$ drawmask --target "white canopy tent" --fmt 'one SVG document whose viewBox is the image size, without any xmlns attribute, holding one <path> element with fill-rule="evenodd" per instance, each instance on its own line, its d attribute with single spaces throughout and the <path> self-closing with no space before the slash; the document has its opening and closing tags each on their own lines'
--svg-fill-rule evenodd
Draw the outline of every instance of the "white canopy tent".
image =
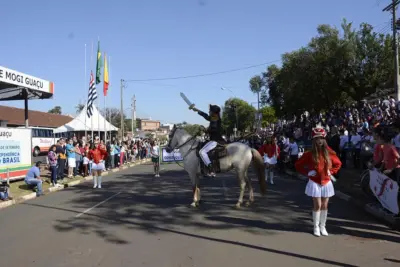
<svg viewBox="0 0 400 267">
<path fill-rule="evenodd" d="M 54 133 L 59 133 L 77 131 L 92 131 L 96 132 L 98 131 L 102 132 L 109 131 L 118 131 L 118 128 L 114 126 L 110 123 L 104 119 L 104 118 L 100 113 L 94 104 L 92 111 L 93 115 L 88 119 L 87 112 L 87 108 L 86 104 L 84 108 L 78 116 L 68 123 L 53 130 Z"/>
</svg>

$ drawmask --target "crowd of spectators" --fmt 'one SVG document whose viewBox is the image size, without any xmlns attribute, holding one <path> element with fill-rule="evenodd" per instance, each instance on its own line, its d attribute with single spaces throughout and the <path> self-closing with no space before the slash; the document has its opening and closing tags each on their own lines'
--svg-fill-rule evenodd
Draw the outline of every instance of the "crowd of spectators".
<svg viewBox="0 0 400 267">
<path fill-rule="evenodd" d="M 337 107 L 318 114 L 313 114 L 306 112 L 301 116 L 291 121 L 282 120 L 275 124 L 261 131 L 258 138 L 250 140 L 252 147 L 259 148 L 265 141 L 266 137 L 272 135 L 276 136 L 282 152 L 281 151 L 280 161 L 293 162 L 295 155 L 292 153 L 297 153 L 303 149 L 310 149 L 311 145 L 311 130 L 318 125 L 324 127 L 328 134 L 327 138 L 329 146 L 339 155 L 343 164 L 342 168 L 350 168 L 362 169 L 367 167 L 367 162 L 371 159 L 376 141 L 374 137 L 375 129 L 381 128 L 385 128 L 385 139 L 390 139 L 399 152 L 400 150 L 399 120 L 400 116 L 400 102 L 396 102 L 392 96 L 382 98 L 368 101 L 364 100 L 350 105 L 346 107 Z M 291 149 L 294 140 L 296 142 L 298 149 Z"/>
<path fill-rule="evenodd" d="M 150 157 L 151 148 L 149 139 L 142 139 L 134 140 L 126 137 L 123 141 L 113 137 L 106 143 L 97 136 L 93 139 L 90 136 L 79 139 L 75 136 L 68 139 L 60 138 L 49 150 L 47 158 L 47 165 L 51 174 L 51 184 L 55 187 L 60 187 L 69 178 L 71 179 L 77 176 L 85 177 L 91 175 L 93 171 L 100 171 L 98 170 L 92 170 L 93 160 L 89 153 L 95 148 L 99 148 L 102 152 L 101 166 L 104 166 L 103 171 L 119 168 L 125 165 L 125 164 Z M 33 172 L 25 178 L 25 182 L 30 186 L 37 187 L 37 195 L 42 195 L 42 185 L 43 179 L 41 179 L 39 166 L 33 166 L 30 172 Z"/>
</svg>

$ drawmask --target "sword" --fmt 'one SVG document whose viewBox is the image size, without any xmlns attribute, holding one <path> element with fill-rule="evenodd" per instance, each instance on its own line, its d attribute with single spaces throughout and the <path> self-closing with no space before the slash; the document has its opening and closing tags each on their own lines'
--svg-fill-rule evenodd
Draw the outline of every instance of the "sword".
<svg viewBox="0 0 400 267">
<path fill-rule="evenodd" d="M 194 104 L 187 98 L 185 94 L 181 92 L 180 95 L 185 102 L 186 102 L 189 107 L 189 109 L 193 109 L 195 105 L 196 104 Z"/>
</svg>

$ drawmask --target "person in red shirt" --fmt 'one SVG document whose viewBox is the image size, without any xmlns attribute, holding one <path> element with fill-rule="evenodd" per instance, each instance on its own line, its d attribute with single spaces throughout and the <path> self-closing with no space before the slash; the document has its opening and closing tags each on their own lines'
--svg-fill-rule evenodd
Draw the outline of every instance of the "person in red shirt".
<svg viewBox="0 0 400 267">
<path fill-rule="evenodd" d="M 268 181 L 268 175 L 269 173 L 270 180 L 270 184 L 273 185 L 274 183 L 273 179 L 274 177 L 274 173 L 273 171 L 279 157 L 280 152 L 280 148 L 277 144 L 277 140 L 275 136 L 271 136 L 266 138 L 266 143 L 261 146 L 258 151 L 264 158 L 265 167 L 266 169 L 265 176 L 265 180 Z"/>
<path fill-rule="evenodd" d="M 305 190 L 305 194 L 313 198 L 313 210 L 312 214 L 313 218 L 314 232 L 314 236 L 328 236 L 328 233 L 326 229 L 326 224 L 328 212 L 328 206 L 329 198 L 334 195 L 334 188 L 330 177 L 339 171 L 342 164 L 336 154 L 327 144 L 325 139 L 326 133 L 322 127 L 313 128 L 312 135 L 312 150 L 304 153 L 300 159 L 295 163 L 295 167 L 298 172 L 308 177 L 309 179 Z"/>
<path fill-rule="evenodd" d="M 102 180 L 101 174 L 104 168 L 104 160 L 107 156 L 107 152 L 105 148 L 101 146 L 96 145 L 92 143 L 90 147 L 89 154 L 88 153 L 89 158 L 92 162 L 92 171 L 93 181 L 94 185 L 93 188 L 101 188 L 101 184 Z"/>
<path fill-rule="evenodd" d="M 384 143 L 382 149 L 383 154 L 382 161 L 384 170 L 383 173 L 392 179 L 397 182 L 399 182 L 400 178 L 400 156 L 395 146 L 391 143 L 392 139 L 388 133 L 384 134 L 383 139 Z"/>
</svg>

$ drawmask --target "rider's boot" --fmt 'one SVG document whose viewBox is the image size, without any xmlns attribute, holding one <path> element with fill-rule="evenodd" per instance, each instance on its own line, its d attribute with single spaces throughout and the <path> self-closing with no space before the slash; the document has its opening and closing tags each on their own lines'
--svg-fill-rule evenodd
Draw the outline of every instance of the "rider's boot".
<svg viewBox="0 0 400 267">
<path fill-rule="evenodd" d="M 265 181 L 268 182 L 268 173 L 269 173 L 267 168 L 265 171 Z"/>
<path fill-rule="evenodd" d="M 211 163 L 207 166 L 209 170 L 209 174 L 211 177 L 215 177 L 216 176 L 214 172 L 213 171 L 214 169 L 212 163 Z"/>
<path fill-rule="evenodd" d="M 321 210 L 320 219 L 320 231 L 322 236 L 328 236 L 328 233 L 326 229 L 326 224 L 328 212 L 328 210 Z"/>
<path fill-rule="evenodd" d="M 319 237 L 321 236 L 320 225 L 320 218 L 321 212 L 319 211 L 313 211 L 312 216 L 313 214 L 313 232 L 315 236 Z"/>
</svg>

